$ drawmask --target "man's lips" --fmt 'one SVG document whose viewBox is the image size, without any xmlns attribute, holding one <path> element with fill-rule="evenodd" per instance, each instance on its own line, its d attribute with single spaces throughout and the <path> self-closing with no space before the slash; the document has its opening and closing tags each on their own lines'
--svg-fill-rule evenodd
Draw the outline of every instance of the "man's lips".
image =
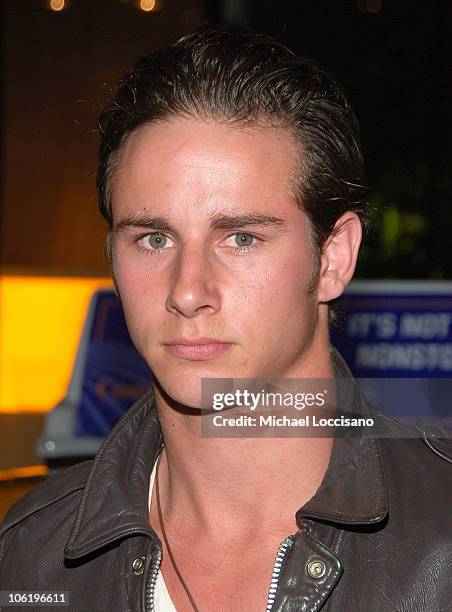
<svg viewBox="0 0 452 612">
<path fill-rule="evenodd" d="M 179 358 L 190 360 L 205 360 L 213 358 L 223 353 L 232 344 L 227 342 L 223 342 L 217 339 L 211 338 L 201 338 L 195 339 L 177 338 L 165 344 L 170 353 Z"/>
</svg>

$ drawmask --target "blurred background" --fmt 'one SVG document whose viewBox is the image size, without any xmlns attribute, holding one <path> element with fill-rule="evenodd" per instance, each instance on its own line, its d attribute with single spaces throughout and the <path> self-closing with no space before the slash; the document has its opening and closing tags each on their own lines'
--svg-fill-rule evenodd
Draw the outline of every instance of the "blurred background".
<svg viewBox="0 0 452 612">
<path fill-rule="evenodd" d="M 109 286 L 109 270 L 104 257 L 105 227 L 97 211 L 95 188 L 97 149 L 96 116 L 110 97 L 116 81 L 138 56 L 170 43 L 204 21 L 228 23 L 275 35 L 299 54 L 319 60 L 343 81 L 360 122 L 372 202 L 372 225 L 359 263 L 358 279 L 428 280 L 442 282 L 452 279 L 451 233 L 452 223 L 451 106 L 452 47 L 451 40 L 452 5 L 448 0 L 177 0 L 3 0 L 0 4 L 1 39 L 0 214 L 0 457 L 0 517 L 13 498 L 48 473 L 34 449 L 42 432 L 44 415 L 64 397 L 70 378 L 89 302 L 94 290 Z M 441 311 L 452 312 L 452 295 Z"/>
</svg>

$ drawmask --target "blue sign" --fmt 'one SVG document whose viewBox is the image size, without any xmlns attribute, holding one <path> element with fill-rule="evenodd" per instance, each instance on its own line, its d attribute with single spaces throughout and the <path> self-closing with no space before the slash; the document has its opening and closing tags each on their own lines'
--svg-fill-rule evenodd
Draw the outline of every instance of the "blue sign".
<svg viewBox="0 0 452 612">
<path fill-rule="evenodd" d="M 332 340 L 344 357 L 356 377 L 448 378 L 452 376 L 452 282 L 413 282 L 357 281 L 352 283 L 346 293 L 344 314 L 341 329 L 332 333 Z"/>
<path fill-rule="evenodd" d="M 126 325 L 121 304 L 113 291 L 105 290 L 95 294 L 89 317 L 91 324 L 89 330 L 86 351 L 86 358 L 82 379 L 81 396 L 77 412 L 75 435 L 105 436 L 126 410 L 150 388 L 151 380 L 150 370 L 131 342 Z"/>
<path fill-rule="evenodd" d="M 354 281 L 346 292 L 344 309 L 340 329 L 331 333 L 332 342 L 342 354 L 371 404 L 384 413 L 413 425 L 417 418 L 434 419 L 444 428 L 452 428 L 452 286 L 452 282 L 422 281 Z"/>
</svg>

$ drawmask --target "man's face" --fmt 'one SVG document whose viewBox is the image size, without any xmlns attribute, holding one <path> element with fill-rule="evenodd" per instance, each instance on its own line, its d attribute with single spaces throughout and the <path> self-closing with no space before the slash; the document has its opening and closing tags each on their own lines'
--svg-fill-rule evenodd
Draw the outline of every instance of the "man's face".
<svg viewBox="0 0 452 612">
<path fill-rule="evenodd" d="M 200 405 L 201 378 L 270 378 L 297 377 L 307 364 L 317 323 L 317 293 L 309 291 L 310 280 L 315 272 L 308 217 L 297 206 L 289 185 L 297 158 L 295 147 L 287 133 L 270 128 L 229 126 L 210 121 L 178 118 L 159 124 L 139 127 L 124 145 L 112 185 L 113 227 L 113 268 L 132 340 L 169 396 L 181 403 L 195 407 Z"/>
</svg>

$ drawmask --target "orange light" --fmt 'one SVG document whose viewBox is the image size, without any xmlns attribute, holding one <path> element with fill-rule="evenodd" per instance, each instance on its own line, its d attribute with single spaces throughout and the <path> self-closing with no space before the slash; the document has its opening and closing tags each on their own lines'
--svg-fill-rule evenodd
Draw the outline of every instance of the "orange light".
<svg viewBox="0 0 452 612">
<path fill-rule="evenodd" d="M 140 0 L 139 5 L 139 7 L 142 11 L 149 12 L 153 11 L 156 7 L 156 0 Z"/>
<path fill-rule="evenodd" d="M 54 11 L 57 12 L 61 11 L 65 9 L 65 0 L 50 0 L 49 3 L 49 8 Z"/>
<path fill-rule="evenodd" d="M 46 465 L 34 465 L 25 467 L 13 468 L 0 471 L 0 481 L 7 481 L 11 480 L 31 478 L 39 476 L 47 476 L 49 471 Z"/>
<path fill-rule="evenodd" d="M 65 396 L 90 299 L 95 289 L 112 285 L 109 279 L 15 276 L 2 276 L 0 283 L 0 412 L 47 411 Z"/>
</svg>

